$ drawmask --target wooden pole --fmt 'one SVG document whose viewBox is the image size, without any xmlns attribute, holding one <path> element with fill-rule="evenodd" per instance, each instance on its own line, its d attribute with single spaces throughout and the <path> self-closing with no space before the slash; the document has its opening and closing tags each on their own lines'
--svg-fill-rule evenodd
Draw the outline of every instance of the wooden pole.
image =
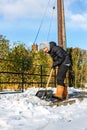
<svg viewBox="0 0 87 130">
<path fill-rule="evenodd" d="M 66 50 L 66 37 L 65 26 L 65 22 L 64 9 L 64 1 L 62 0 L 57 0 L 57 14 L 58 28 L 58 45 L 62 47 L 62 48 Z"/>
</svg>

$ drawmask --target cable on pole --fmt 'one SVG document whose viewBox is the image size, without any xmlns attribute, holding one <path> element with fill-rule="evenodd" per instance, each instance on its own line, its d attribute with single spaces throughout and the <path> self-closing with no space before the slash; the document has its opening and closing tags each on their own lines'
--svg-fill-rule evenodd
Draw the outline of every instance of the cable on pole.
<svg viewBox="0 0 87 130">
<path fill-rule="evenodd" d="M 55 8 L 55 6 L 53 6 L 53 9 L 51 18 L 50 22 L 49 29 L 47 37 L 47 42 L 49 38 L 49 37 L 52 24 L 53 16 Z"/>
<path fill-rule="evenodd" d="M 43 16 L 39 27 L 35 38 L 34 43 L 36 42 L 38 36 L 43 23 L 44 19 L 45 16 L 50 2 L 50 0 L 48 0 L 48 2 L 46 8 L 46 9 Z"/>
</svg>

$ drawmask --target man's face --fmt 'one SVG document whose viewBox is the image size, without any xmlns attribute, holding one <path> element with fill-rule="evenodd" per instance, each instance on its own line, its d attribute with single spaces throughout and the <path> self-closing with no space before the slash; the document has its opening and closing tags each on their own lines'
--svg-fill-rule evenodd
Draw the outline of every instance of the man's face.
<svg viewBox="0 0 87 130">
<path fill-rule="evenodd" d="M 48 53 L 48 48 L 43 48 L 43 50 L 42 51 L 46 53 Z"/>
</svg>

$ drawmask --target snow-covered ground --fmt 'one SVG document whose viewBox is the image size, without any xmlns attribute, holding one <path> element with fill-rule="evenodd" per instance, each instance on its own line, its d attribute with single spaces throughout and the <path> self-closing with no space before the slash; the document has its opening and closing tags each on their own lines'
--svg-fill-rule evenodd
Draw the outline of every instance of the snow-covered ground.
<svg viewBox="0 0 87 130">
<path fill-rule="evenodd" d="M 38 90 L 37 88 L 29 88 L 28 90 L 23 93 L 17 94 L 0 94 L 0 130 L 57 130 L 87 130 L 87 99 L 85 99 L 82 101 L 77 100 L 75 104 L 65 106 L 61 106 L 57 107 L 58 106 L 51 107 L 47 105 L 50 103 L 43 100 L 41 100 L 37 97 L 35 95 Z M 72 88 L 70 89 L 69 87 L 69 93 L 74 91 L 76 90 Z M 55 92 L 55 89 L 54 90 Z"/>
</svg>

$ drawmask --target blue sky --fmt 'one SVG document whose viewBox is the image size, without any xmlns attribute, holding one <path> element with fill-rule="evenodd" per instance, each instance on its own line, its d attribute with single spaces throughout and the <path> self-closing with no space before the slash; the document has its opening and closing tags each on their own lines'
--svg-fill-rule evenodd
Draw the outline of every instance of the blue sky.
<svg viewBox="0 0 87 130">
<path fill-rule="evenodd" d="M 35 41 L 35 38 L 37 34 L 38 30 L 40 26 L 41 25 L 40 31 L 36 40 L 36 43 L 39 45 L 41 42 L 46 41 L 53 41 L 57 42 L 57 15 L 56 8 L 57 10 L 56 4 L 56 0 L 0 0 L 0 34 L 4 36 L 11 41 L 11 45 L 12 44 L 17 41 L 24 42 L 27 47 L 31 48 L 32 43 Z M 78 47 L 82 49 L 87 49 L 87 0 L 64 0 L 65 15 L 66 33 L 67 43 L 67 47 Z M 55 10 L 53 10 L 53 6 L 55 6 Z M 42 22 L 42 18 L 43 20 L 42 25 L 41 22 L 41 20 Z M 47 6 L 48 4 L 49 1 L 49 6 Z M 53 19 L 52 16 L 52 12 L 53 14 Z M 50 23 L 51 21 L 51 25 L 50 27 Z"/>
</svg>

